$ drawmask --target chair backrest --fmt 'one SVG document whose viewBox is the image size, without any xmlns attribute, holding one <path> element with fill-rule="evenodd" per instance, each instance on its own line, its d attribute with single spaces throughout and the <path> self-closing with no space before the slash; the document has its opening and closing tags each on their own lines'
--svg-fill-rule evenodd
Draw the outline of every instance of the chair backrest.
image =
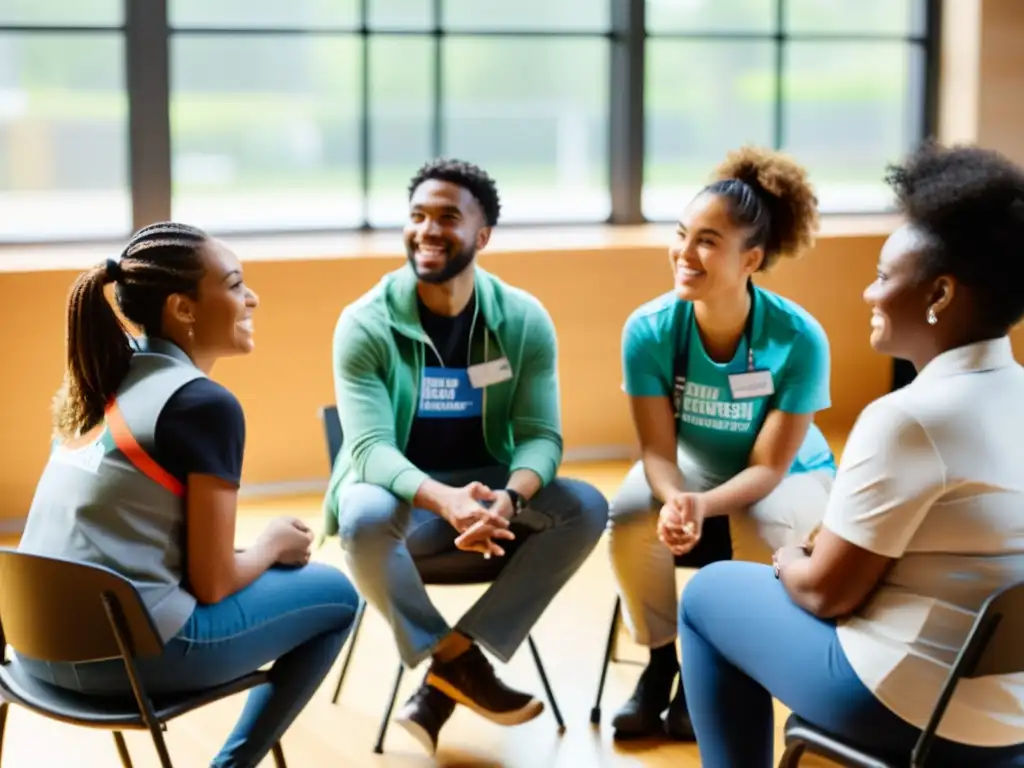
<svg viewBox="0 0 1024 768">
<path fill-rule="evenodd" d="M 1024 672 L 1024 581 L 996 591 L 983 605 L 962 654 L 963 662 L 962 677 L 972 678 L 984 676 L 1010 674 Z"/>
<path fill-rule="evenodd" d="M 328 404 L 320 409 L 320 414 L 324 430 L 330 467 L 333 468 L 343 444 L 343 433 L 337 406 Z"/>
<path fill-rule="evenodd" d="M 44 661 L 65 662 L 82 662 L 121 657 L 122 653 L 114 627 L 119 624 L 119 630 L 128 642 L 128 652 L 136 656 L 148 656 L 160 654 L 164 648 L 152 619 L 133 583 L 106 567 L 24 553 L 8 548 L 0 548 L 0 631 L 5 642 L 24 655 Z"/>
<path fill-rule="evenodd" d="M 910 768 L 919 768 L 925 765 L 939 725 L 961 679 L 1024 672 L 1024 582 L 1019 582 L 1002 589 L 992 595 L 984 602 L 971 630 L 948 675 L 936 705 L 911 754 Z"/>
</svg>

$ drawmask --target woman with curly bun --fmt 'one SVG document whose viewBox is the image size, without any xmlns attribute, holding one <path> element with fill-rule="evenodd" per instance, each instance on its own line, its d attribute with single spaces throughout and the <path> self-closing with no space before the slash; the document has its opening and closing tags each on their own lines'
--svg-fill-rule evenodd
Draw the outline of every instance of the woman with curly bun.
<svg viewBox="0 0 1024 768">
<path fill-rule="evenodd" d="M 628 627 L 637 642 L 650 648 L 650 660 L 633 694 L 613 720 L 616 738 L 649 736 L 662 730 L 676 740 L 694 739 L 682 684 L 669 704 L 679 668 L 676 654 L 677 610 L 674 563 L 695 568 L 733 557 L 728 515 L 750 514 L 770 549 L 801 541 L 820 521 L 835 472 L 834 456 L 813 421 L 815 413 L 830 406 L 830 356 L 827 338 L 818 322 L 797 304 L 753 284 L 753 274 L 767 270 L 780 258 L 797 256 L 811 246 L 818 221 L 816 198 L 803 169 L 784 154 L 748 147 L 730 154 L 716 172 L 716 179 L 692 200 L 681 216 L 669 254 L 675 289 L 640 307 L 628 319 L 622 336 L 624 383 L 643 458 L 629 472 L 611 507 L 610 550 Z"/>
<path fill-rule="evenodd" d="M 775 552 L 775 569 L 752 563 L 717 563 L 695 574 L 685 589 L 680 610 L 683 676 L 703 766 L 773 766 L 773 696 L 805 720 L 891 765 L 907 765 L 953 664 L 987 598 L 1024 578 L 1024 446 L 1024 369 L 1014 359 L 1008 332 L 1024 315 L 1024 171 L 997 153 L 976 148 L 926 145 L 888 174 L 906 222 L 889 237 L 880 254 L 877 276 L 863 294 L 872 311 L 870 343 L 877 351 L 912 362 L 919 374 L 912 383 L 869 404 L 849 436 L 814 547 L 788 546 Z M 1010 674 L 961 679 L 940 722 L 926 764 L 992 768 L 1024 765 L 1024 675 Z"/>
</svg>

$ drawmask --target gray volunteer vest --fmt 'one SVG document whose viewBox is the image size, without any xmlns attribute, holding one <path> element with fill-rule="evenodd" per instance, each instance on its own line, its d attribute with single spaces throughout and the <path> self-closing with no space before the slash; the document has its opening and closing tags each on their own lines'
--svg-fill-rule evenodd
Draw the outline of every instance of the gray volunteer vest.
<svg viewBox="0 0 1024 768">
<path fill-rule="evenodd" d="M 159 339 L 143 339 L 131 362 L 129 372 L 106 410 L 104 429 L 94 441 L 74 450 L 55 445 L 38 485 L 19 547 L 19 551 L 106 566 L 133 581 L 150 613 L 164 642 L 173 637 L 189 618 L 196 605 L 195 598 L 181 586 L 184 576 L 185 515 L 184 486 L 152 460 L 157 420 L 169 398 L 184 385 L 204 375 L 176 345 Z"/>
</svg>

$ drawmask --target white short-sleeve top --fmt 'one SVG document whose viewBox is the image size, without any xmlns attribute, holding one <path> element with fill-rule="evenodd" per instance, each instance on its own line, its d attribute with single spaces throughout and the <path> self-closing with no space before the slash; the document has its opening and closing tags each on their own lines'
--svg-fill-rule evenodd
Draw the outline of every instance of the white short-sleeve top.
<svg viewBox="0 0 1024 768">
<path fill-rule="evenodd" d="M 877 590 L 860 610 L 839 622 L 838 637 L 854 671 L 885 706 L 917 728 L 924 728 L 951 667 L 985 599 L 1000 588 L 1024 580 L 1024 370 L 1014 359 L 1008 337 L 959 347 L 933 359 L 912 383 L 875 401 L 862 412 L 846 444 L 823 524 L 842 539 L 895 560 Z M 954 742 L 982 746 L 1001 746 L 1024 743 L 1024 674 L 962 680 L 937 733 Z"/>
</svg>

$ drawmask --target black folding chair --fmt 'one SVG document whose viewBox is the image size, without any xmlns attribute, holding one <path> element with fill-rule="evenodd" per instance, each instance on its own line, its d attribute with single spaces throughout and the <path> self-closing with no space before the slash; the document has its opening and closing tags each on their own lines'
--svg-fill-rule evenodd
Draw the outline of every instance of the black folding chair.
<svg viewBox="0 0 1024 768">
<path fill-rule="evenodd" d="M 163 735 L 168 721 L 200 707 L 267 682 L 266 673 L 258 671 L 211 689 L 154 699 L 146 692 L 137 670 L 137 659 L 161 654 L 164 646 L 137 590 L 131 582 L 108 568 L 18 552 L 9 548 L 0 548 L 0 644 L 28 657 L 49 662 L 84 662 L 121 658 L 133 691 L 130 697 L 87 696 L 53 686 L 28 674 L 17 660 L 4 658 L 0 668 L 0 749 L 9 703 L 18 704 L 43 716 L 74 725 L 111 730 L 124 768 L 133 766 L 121 731 L 130 729 L 150 731 L 163 768 L 172 766 Z M 271 748 L 276 768 L 286 768 L 283 751 L 279 742 Z"/>
<path fill-rule="evenodd" d="M 674 558 L 675 568 L 700 568 L 713 562 L 732 559 L 733 551 L 728 516 L 717 516 L 704 521 L 701 540 L 689 553 Z M 601 704 L 609 663 L 621 661 L 616 655 L 619 631 L 622 619 L 621 608 L 621 597 L 616 596 L 604 654 L 595 703 L 591 711 L 590 720 L 592 724 L 599 725 L 601 720 Z"/>
<path fill-rule="evenodd" d="M 1024 672 L 1024 581 L 1000 590 L 985 601 L 967 639 L 952 667 L 929 719 L 910 755 L 909 768 L 923 768 L 936 736 L 936 732 L 960 680 L 993 675 L 1002 675 Z M 794 714 L 789 717 L 785 726 L 785 749 L 778 768 L 796 768 L 805 753 L 817 754 L 848 768 L 907 768 L 907 757 L 875 754 L 848 743 L 814 726 Z"/>
<path fill-rule="evenodd" d="M 507 554 L 501 558 L 484 559 L 477 554 L 458 550 L 413 559 L 424 584 L 428 586 L 462 586 L 491 583 L 528 533 L 518 530 L 516 539 L 502 544 Z M 320 414 L 325 434 L 330 466 L 334 464 L 343 444 L 343 433 L 336 405 L 331 405 L 320 408 Z M 346 676 L 366 608 L 366 602 L 361 600 L 355 616 L 347 649 L 332 698 L 332 704 L 337 702 Z M 528 645 L 560 733 L 565 733 L 565 724 L 552 690 L 533 637 L 528 635 Z M 390 698 L 381 722 L 374 752 L 382 755 L 387 730 L 405 671 L 403 664 L 399 662 Z"/>
</svg>

